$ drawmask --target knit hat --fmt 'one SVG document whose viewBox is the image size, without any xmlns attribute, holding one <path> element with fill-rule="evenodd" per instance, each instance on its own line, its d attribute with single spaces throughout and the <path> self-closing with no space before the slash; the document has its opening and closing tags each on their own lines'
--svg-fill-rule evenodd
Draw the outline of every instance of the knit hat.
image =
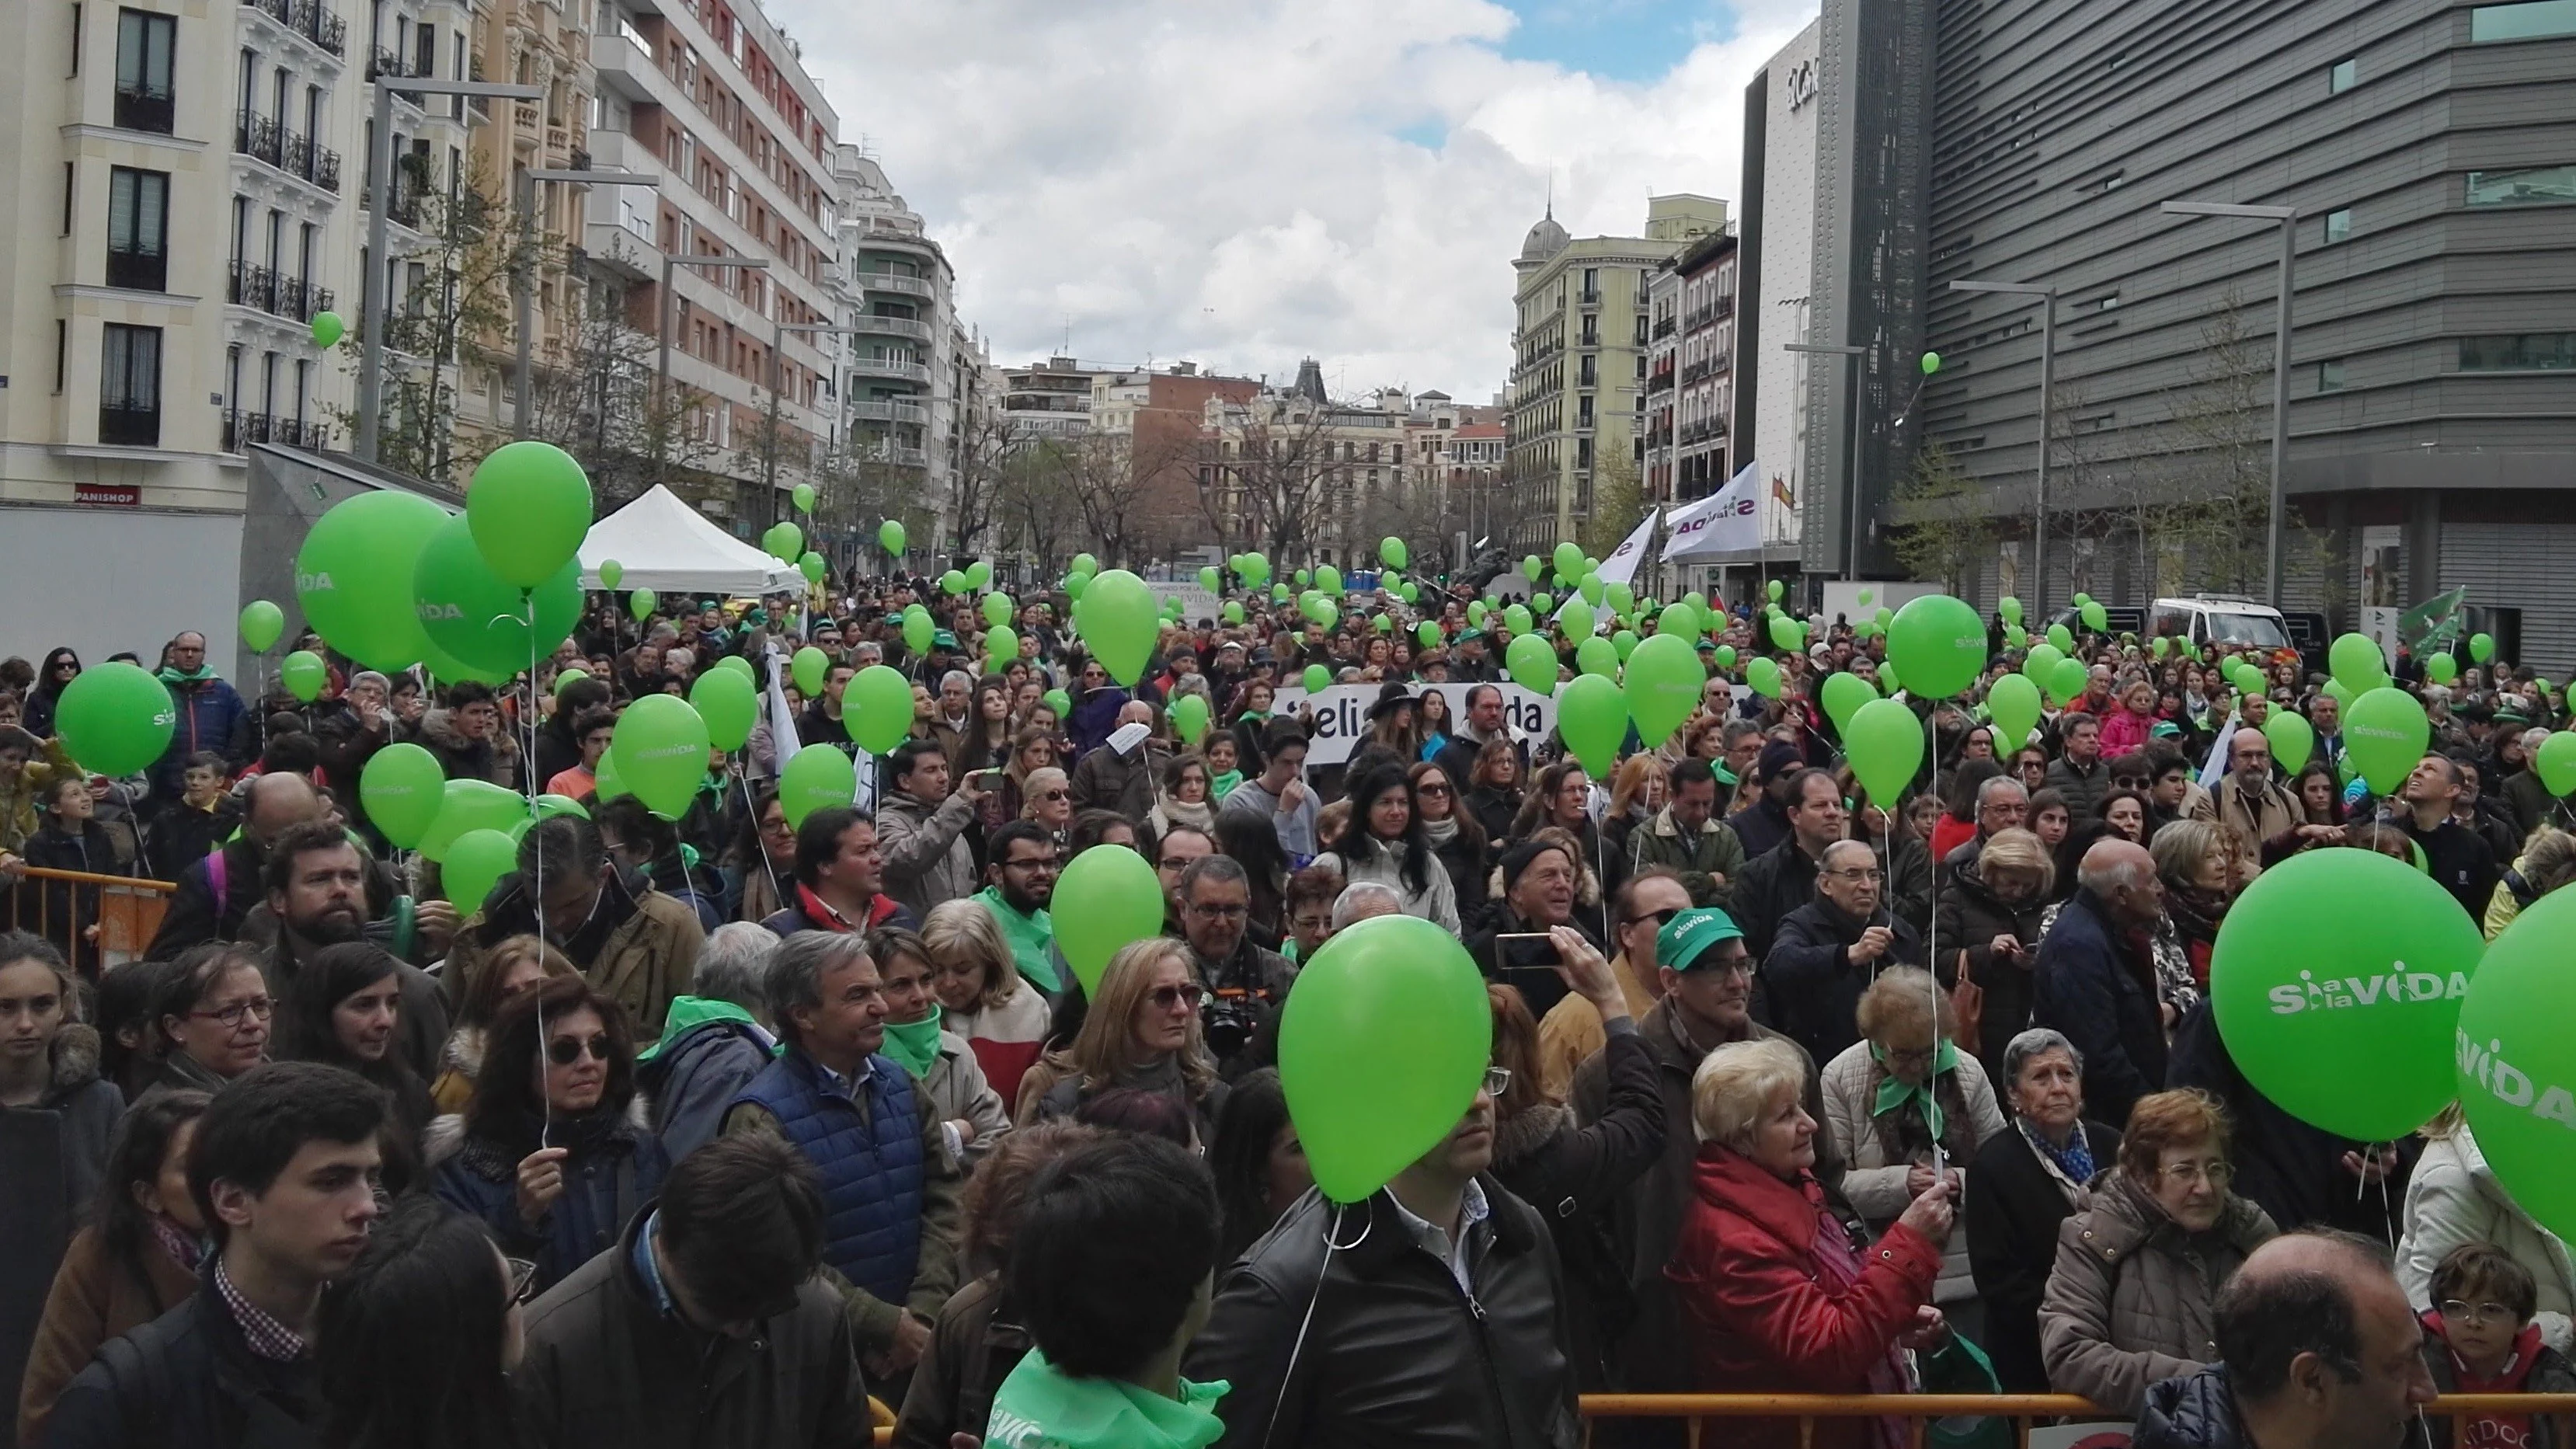
<svg viewBox="0 0 2576 1449">
<path fill-rule="evenodd" d="M 1744 938 L 1742 930 L 1727 912 L 1715 907 L 1701 907 L 1684 911 L 1660 928 L 1656 942 L 1657 962 L 1678 972 L 1690 970 L 1711 947 L 1724 940 Z"/>
<path fill-rule="evenodd" d="M 1541 854 L 1551 851 L 1563 854 L 1563 846 L 1550 841 L 1530 840 L 1515 844 L 1501 855 L 1499 866 L 1506 895 L 1516 884 L 1518 879 Z"/>
<path fill-rule="evenodd" d="M 1757 759 L 1756 774 L 1760 780 L 1767 782 L 1779 779 L 1786 774 L 1804 766 L 1806 756 L 1794 745 L 1786 742 L 1776 741 L 1765 746 Z"/>
</svg>

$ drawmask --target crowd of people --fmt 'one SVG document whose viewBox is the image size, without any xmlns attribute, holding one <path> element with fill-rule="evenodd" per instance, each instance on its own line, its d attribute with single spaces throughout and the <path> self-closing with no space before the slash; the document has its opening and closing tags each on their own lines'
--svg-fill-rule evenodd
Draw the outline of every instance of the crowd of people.
<svg viewBox="0 0 2576 1449">
<path fill-rule="evenodd" d="M 2239 694 L 2208 650 L 2085 633 L 2086 689 L 2004 739 L 1981 701 L 2022 659 L 1998 631 L 1987 675 L 1958 700 L 1911 702 L 1934 742 L 1913 790 L 1891 811 L 1859 790 L 1821 697 L 1837 673 L 1878 686 L 1885 634 L 1836 620 L 1804 650 L 1768 650 L 1753 608 L 1694 641 L 1708 676 L 1700 710 L 1667 740 L 1632 739 L 1607 779 L 1510 721 L 1503 613 L 1428 587 L 1399 632 L 1355 608 L 1330 628 L 1255 593 L 1165 630 L 1142 675 L 1124 685 L 1071 632 L 1063 593 L 1027 596 L 996 659 L 976 599 L 903 577 L 845 581 L 832 597 L 689 601 L 634 621 L 604 594 L 556 656 L 503 687 L 331 664 L 319 695 L 243 697 L 184 632 L 160 656 L 179 723 L 165 758 L 129 779 L 85 774 L 50 730 L 76 654 L 0 664 L 0 957 L 0 1311 L 21 1446 L 857 1444 L 886 1422 L 897 1445 L 1577 1444 L 1579 1393 L 2049 1391 L 2081 1395 L 2159 1449 L 2569 1443 L 2548 1416 L 2496 1410 L 2428 1426 L 2433 1393 L 2576 1390 L 2570 1252 L 2498 1187 L 2456 1109 L 2394 1143 L 2337 1139 L 2267 1101 L 2232 1061 L 2207 998 L 2212 947 L 2236 896 L 2292 854 L 2358 847 L 2417 861 L 2489 935 L 2576 873 L 2576 821 L 2533 764 L 2565 701 L 2525 669 L 2397 675 L 2433 718 L 2435 748 L 2385 800 L 2344 770 L 2337 696 L 2293 655 L 2253 655 L 2266 687 Z M 1305 964 L 1362 921 L 1401 913 L 1455 935 L 1489 983 L 1493 1064 L 1456 1129 L 1362 1202 L 1315 1190 L 1279 1073 L 1279 1019 Z M 447 775 L 570 800 L 520 835 L 514 869 L 481 900 L 446 900 L 439 866 L 377 833 L 358 784 L 370 757 L 397 741 L 428 748 Z M 675 819 L 601 785 L 620 710 L 741 655 L 781 701 Z M 1058 876 L 1089 850 L 1138 852 L 1162 884 L 1164 931 L 1123 947 L 1087 991 L 1055 940 Z M 913 681 L 909 737 L 879 757 L 853 743 L 848 682 L 879 663 Z M 1366 735 L 1317 765 L 1318 718 L 1276 704 L 1313 667 L 1368 692 Z M 94 876 L 172 885 L 149 947 L 109 965 Z M 859 764 L 859 798 L 791 816 L 778 779 L 792 750 L 821 742 Z M 1897 1415 L 1822 1421 L 1810 1443 L 1893 1447 L 1909 1432 Z M 2274 710 L 2310 721 L 2313 757 L 2285 772 L 2262 725 Z M 1736 1419 L 1710 1431 L 1726 1444 L 1801 1443 L 1794 1422 Z M 1600 1442 L 1681 1443 L 1678 1422 L 1602 1420 Z M 809 644 L 829 660 L 810 699 L 780 664 Z M 1777 693 L 1739 682 L 1757 656 L 1777 663 Z M 903 612 L 919 602 L 939 626 L 910 646 Z"/>
</svg>

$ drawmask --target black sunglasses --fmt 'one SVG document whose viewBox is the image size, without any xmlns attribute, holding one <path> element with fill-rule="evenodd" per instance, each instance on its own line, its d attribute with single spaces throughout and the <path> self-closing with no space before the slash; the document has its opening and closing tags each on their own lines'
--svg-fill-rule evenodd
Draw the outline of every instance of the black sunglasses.
<svg viewBox="0 0 2576 1449">
<path fill-rule="evenodd" d="M 609 1039 L 604 1033 L 591 1035 L 586 1042 L 570 1037 L 555 1038 L 547 1043 L 546 1054 L 549 1060 L 557 1065 L 570 1065 L 582 1056 L 585 1048 L 592 1059 L 604 1062 L 610 1060 L 612 1048 Z"/>
<path fill-rule="evenodd" d="M 1633 925 L 1652 920 L 1660 928 L 1671 923 L 1685 908 L 1666 908 L 1660 910 L 1630 917 L 1626 924 Z"/>
</svg>

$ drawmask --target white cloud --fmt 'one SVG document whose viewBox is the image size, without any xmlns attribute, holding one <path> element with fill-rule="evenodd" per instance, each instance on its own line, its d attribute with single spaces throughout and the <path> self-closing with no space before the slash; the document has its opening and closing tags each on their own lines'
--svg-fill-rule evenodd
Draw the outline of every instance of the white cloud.
<svg viewBox="0 0 2576 1449">
<path fill-rule="evenodd" d="M 864 139 L 957 266 L 963 316 L 990 336 L 997 361 L 1017 362 L 1061 349 L 1068 324 L 1079 356 L 1117 364 L 1188 358 L 1231 373 L 1284 375 L 1311 353 L 1341 391 L 1398 383 L 1481 401 L 1508 374 L 1513 259 L 1554 177 L 1557 217 L 1577 235 L 1636 232 L 1648 191 L 1696 191 L 1736 200 L 1744 82 L 1813 15 L 1813 0 L 1744 0 L 1722 39 L 1702 39 L 1651 84 L 1627 84 L 1500 54 L 1514 18 L 1486 0 L 1236 0 L 1180 5 L 1154 0 L 1092 0 L 1053 6 L 973 0 L 770 0 L 839 113 L 844 139 Z"/>
</svg>

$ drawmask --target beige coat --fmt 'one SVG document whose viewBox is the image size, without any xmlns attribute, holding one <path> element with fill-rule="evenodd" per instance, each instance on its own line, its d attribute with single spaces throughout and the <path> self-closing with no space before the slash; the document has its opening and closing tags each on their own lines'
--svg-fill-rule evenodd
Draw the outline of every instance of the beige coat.
<svg viewBox="0 0 2576 1449">
<path fill-rule="evenodd" d="M 1868 1042 L 1862 1041 L 1838 1054 L 1822 1069 L 1820 1083 L 1827 1123 L 1844 1156 L 1841 1192 L 1874 1232 L 1883 1232 L 1913 1201 L 1906 1182 L 1913 1163 L 1889 1161 L 1873 1120 L 1874 1072 Z M 1978 1294 L 1968 1256 L 1966 1218 L 1973 1205 L 1962 1197 L 1946 1248 L 1933 1300 L 1937 1303 L 1965 1301 Z M 1967 1103 L 1975 1139 L 1981 1145 L 2007 1126 L 1984 1068 L 1972 1054 L 1959 1053 L 1958 1082 Z M 1968 1162 L 1958 1159 L 1947 1165 L 1963 1173 Z"/>
<path fill-rule="evenodd" d="M 2198 1236 L 2186 1235 L 2123 1168 L 2114 1168 L 2060 1228 L 2057 1258 L 2039 1309 L 2042 1352 L 2052 1390 L 2081 1395 L 2116 1417 L 2136 1417 L 2150 1385 L 2195 1372 L 2219 1358 L 2214 1339 L 2214 1302 L 2218 1289 L 2255 1248 L 2279 1233 L 2270 1218 L 2250 1200 L 2229 1196 L 2215 1229 Z"/>
<path fill-rule="evenodd" d="M 2239 880 L 2249 882 L 2262 871 L 2265 843 L 2298 828 L 2303 818 L 2291 793 L 2275 782 L 2256 795 L 2247 795 L 2232 772 L 2207 794 L 2186 802 L 2187 818 L 2224 825 L 2239 847 Z"/>
</svg>

